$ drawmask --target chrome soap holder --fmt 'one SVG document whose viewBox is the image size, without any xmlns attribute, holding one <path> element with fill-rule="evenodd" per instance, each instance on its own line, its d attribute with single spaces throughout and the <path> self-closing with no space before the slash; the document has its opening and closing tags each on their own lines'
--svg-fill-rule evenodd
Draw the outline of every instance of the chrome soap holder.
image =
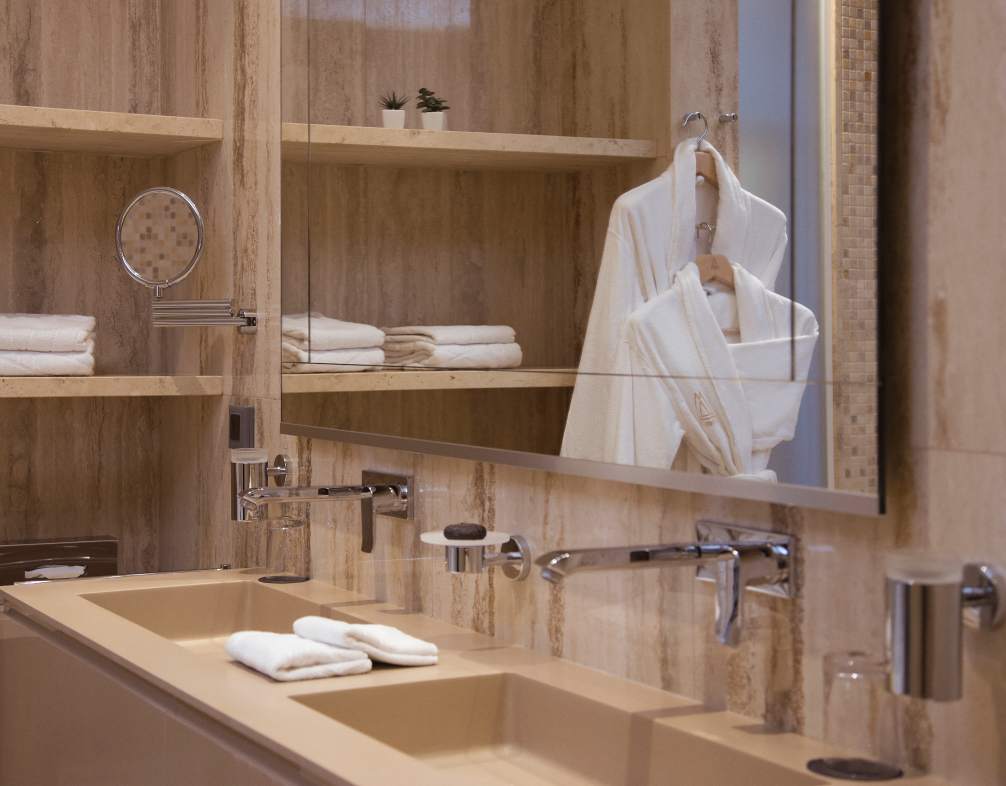
<svg viewBox="0 0 1006 786">
<path fill-rule="evenodd" d="M 517 581 L 525 580 L 530 573 L 532 562 L 530 547 L 526 539 L 521 536 L 500 532 L 488 532 L 484 538 L 469 540 L 449 539 L 439 532 L 427 532 L 421 534 L 421 539 L 425 544 L 444 547 L 447 571 L 452 574 L 479 574 L 490 568 L 499 567 L 507 578 Z"/>
</svg>

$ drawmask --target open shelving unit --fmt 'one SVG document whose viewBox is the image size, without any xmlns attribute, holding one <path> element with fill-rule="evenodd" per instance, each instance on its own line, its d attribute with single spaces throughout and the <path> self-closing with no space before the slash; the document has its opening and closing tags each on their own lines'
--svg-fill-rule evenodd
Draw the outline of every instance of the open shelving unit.
<svg viewBox="0 0 1006 786">
<path fill-rule="evenodd" d="M 576 377 L 575 369 L 450 370 L 415 370 L 410 369 L 362 372 L 308 373 L 284 373 L 283 378 L 283 394 L 389 391 L 443 390 L 527 388 L 570 388 L 574 386 Z"/>
<path fill-rule="evenodd" d="M 650 140 L 460 131 L 435 131 L 416 129 L 392 129 L 356 126 L 295 123 L 283 123 L 282 134 L 283 159 L 294 161 L 310 161 L 323 164 L 475 169 L 499 169 L 575 171 L 581 169 L 653 161 L 656 157 L 656 143 Z"/>
<path fill-rule="evenodd" d="M 222 376 L 167 376 L 121 375 L 122 376 L 56 377 L 0 376 L 0 399 L 51 398 L 175 397 L 218 396 L 224 394 L 224 381 Z"/>
<path fill-rule="evenodd" d="M 0 108 L 0 147 L 48 152 L 79 152 L 126 156 L 170 156 L 204 145 L 222 141 L 224 125 L 220 119 L 142 114 L 12 105 L 2 104 Z"/>
</svg>

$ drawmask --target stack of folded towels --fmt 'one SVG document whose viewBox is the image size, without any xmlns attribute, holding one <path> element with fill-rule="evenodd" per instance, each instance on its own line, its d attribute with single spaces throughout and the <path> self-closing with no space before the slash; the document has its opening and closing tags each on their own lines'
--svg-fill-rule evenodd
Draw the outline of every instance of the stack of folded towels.
<svg viewBox="0 0 1006 786">
<path fill-rule="evenodd" d="M 96 320 L 91 316 L 29 314 L 0 314 L 0 376 L 89 376 L 94 374 L 94 335 Z"/>
<path fill-rule="evenodd" d="M 451 326 L 408 326 L 384 328 L 385 337 L 384 350 L 386 361 L 389 365 L 443 368 L 510 368 L 520 366 L 522 362 L 522 353 L 513 328 L 503 325 L 455 325 Z"/>
<path fill-rule="evenodd" d="M 284 363 L 289 371 L 304 372 L 361 371 L 385 364 L 385 356 L 382 347 L 385 337 L 379 328 L 369 325 L 333 319 L 318 313 L 285 315 L 282 320 L 282 353 Z"/>
<path fill-rule="evenodd" d="M 232 658 L 278 681 L 293 681 L 364 673 L 371 670 L 373 661 L 402 666 L 420 666 L 435 665 L 439 659 L 436 645 L 411 636 L 393 627 L 375 624 L 352 624 L 337 620 L 308 615 L 295 621 L 292 634 L 257 631 L 244 631 L 232 634 L 226 644 L 226 650 Z"/>
</svg>

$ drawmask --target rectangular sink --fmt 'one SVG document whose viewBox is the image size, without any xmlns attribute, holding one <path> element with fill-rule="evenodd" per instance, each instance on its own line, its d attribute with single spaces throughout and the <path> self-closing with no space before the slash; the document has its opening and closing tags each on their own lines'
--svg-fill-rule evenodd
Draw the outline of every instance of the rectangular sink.
<svg viewBox="0 0 1006 786">
<path fill-rule="evenodd" d="M 324 615 L 321 605 L 253 581 L 240 581 L 175 587 L 117 591 L 86 594 L 83 598 L 166 639 L 195 650 L 222 651 L 222 643 L 231 633 L 242 630 L 256 630 L 291 633 L 294 620 L 305 615 Z"/>
<path fill-rule="evenodd" d="M 301 696 L 292 699 L 433 767 L 448 771 L 471 783 L 582 786 L 657 786 L 717 786 L 742 782 L 747 786 L 811 786 L 824 781 L 733 749 L 724 744 L 656 722 L 661 712 L 634 713 L 514 674 L 499 674 L 345 690 Z"/>
</svg>

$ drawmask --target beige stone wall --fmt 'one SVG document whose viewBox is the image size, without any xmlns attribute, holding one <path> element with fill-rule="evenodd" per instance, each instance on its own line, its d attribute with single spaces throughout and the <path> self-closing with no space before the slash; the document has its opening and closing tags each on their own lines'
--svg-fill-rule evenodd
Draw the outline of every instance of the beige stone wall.
<svg viewBox="0 0 1006 786">
<path fill-rule="evenodd" d="M 381 520 L 375 557 L 360 555 L 358 511 L 314 506 L 313 542 L 316 576 L 515 642 L 746 713 L 770 726 L 823 735 L 822 656 L 831 650 L 857 648 L 879 653 L 883 645 L 883 553 L 893 547 L 915 545 L 1006 563 L 1006 483 L 1006 415 L 1000 399 L 1006 378 L 1002 356 L 1006 327 L 999 306 L 1006 288 L 1006 224 L 1001 217 L 1006 158 L 998 151 L 1000 129 L 1006 126 L 1006 6 L 998 0 L 907 0 L 882 9 L 891 28 L 883 55 L 894 76 L 881 130 L 891 154 L 883 161 L 884 285 L 888 319 L 886 399 L 890 408 L 888 516 L 872 519 L 711 498 L 468 462 L 334 444 L 287 440 L 301 460 L 302 480 L 355 483 L 365 467 L 413 472 L 419 486 L 418 523 Z M 800 597 L 793 603 L 754 598 L 744 645 L 727 651 L 711 639 L 713 595 L 684 572 L 662 571 L 580 576 L 554 589 L 536 577 L 518 586 L 494 575 L 447 577 L 436 554 L 423 549 L 417 533 L 467 519 L 526 534 L 539 552 L 553 547 L 654 542 L 691 538 L 695 521 L 703 516 L 770 527 L 799 535 Z M 965 700 L 945 705 L 901 702 L 900 715 L 909 757 L 961 786 L 1006 783 L 1002 744 L 1006 727 L 1006 631 L 984 636 L 966 631 Z M 874 723 L 876 718 L 849 718 L 850 723 Z"/>
<path fill-rule="evenodd" d="M 833 320 L 834 330 L 832 339 L 834 392 L 835 486 L 841 490 L 878 493 L 877 407 L 877 365 L 876 346 L 877 324 L 877 253 L 876 246 L 877 206 L 876 188 L 877 134 L 878 0 L 840 0 L 836 5 L 835 34 L 836 96 L 835 100 L 836 160 L 834 176 L 834 249 L 832 262 Z"/>
</svg>

